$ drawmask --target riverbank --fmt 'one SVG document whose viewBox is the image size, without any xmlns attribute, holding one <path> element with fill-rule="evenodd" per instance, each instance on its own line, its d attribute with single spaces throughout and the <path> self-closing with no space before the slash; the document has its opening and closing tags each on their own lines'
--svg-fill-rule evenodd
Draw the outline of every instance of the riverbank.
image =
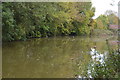
<svg viewBox="0 0 120 80">
<path fill-rule="evenodd" d="M 111 31 L 106 29 L 107 30 L 103 29 L 94 29 L 92 33 L 92 36 L 97 36 L 101 37 L 112 36 L 116 35 L 117 37 L 117 34 Z"/>
<path fill-rule="evenodd" d="M 86 35 L 87 34 L 81 35 L 63 35 L 59 36 L 61 35 L 52 36 L 40 37 L 36 37 L 26 38 L 22 40 L 21 39 L 19 40 L 11 40 L 14 41 L 24 41 L 37 38 L 45 38 L 58 37 L 66 37 L 64 36 L 72 37 L 70 36 L 74 37 L 77 36 L 81 36 L 90 37 L 88 36 L 93 37 L 101 37 L 107 39 L 109 37 L 113 36 L 117 36 L 117 33 L 114 32 L 110 30 L 106 29 L 95 29 L 90 33 L 92 34 Z M 6 42 L 12 42 L 10 41 L 5 41 L 4 39 L 1 41 Z"/>
</svg>

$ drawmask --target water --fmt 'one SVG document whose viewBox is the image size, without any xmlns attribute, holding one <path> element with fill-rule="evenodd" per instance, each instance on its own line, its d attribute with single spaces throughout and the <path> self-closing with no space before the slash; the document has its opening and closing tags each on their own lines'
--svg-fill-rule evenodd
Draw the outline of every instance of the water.
<svg viewBox="0 0 120 80">
<path fill-rule="evenodd" d="M 25 41 L 21 41 L 7 42 L 3 43 L 2 55 L 3 61 L 3 69 L 2 74 L 3 78 L 74 78 L 76 74 L 77 76 L 78 74 L 81 76 L 87 76 L 88 72 L 87 70 L 89 66 L 88 66 L 92 59 L 90 54 L 89 53 L 91 48 L 95 46 L 97 47 L 96 49 L 102 53 L 107 52 L 108 52 L 108 46 L 106 43 L 106 38 L 96 37 L 98 38 L 91 37 L 93 38 L 85 37 L 57 37 L 55 38 L 48 38 L 32 39 Z M 116 39 L 116 38 L 111 37 L 109 41 L 109 47 L 116 48 L 117 48 Z"/>
</svg>

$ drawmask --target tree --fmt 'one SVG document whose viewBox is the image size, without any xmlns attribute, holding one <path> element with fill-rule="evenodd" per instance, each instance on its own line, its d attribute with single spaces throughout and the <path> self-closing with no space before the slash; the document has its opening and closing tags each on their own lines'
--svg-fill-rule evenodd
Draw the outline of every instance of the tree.
<svg viewBox="0 0 120 80">
<path fill-rule="evenodd" d="M 40 37 L 58 36 L 59 35 L 63 36 L 66 35 L 89 35 L 92 24 L 94 24 L 92 20 L 93 15 L 94 17 L 95 8 L 92 8 L 92 6 L 91 2 L 64 2 L 66 3 L 61 2 L 57 3 L 53 2 L 49 2 L 31 3 L 19 2 L 15 3 L 9 2 L 4 2 L 3 4 L 2 2 L 3 9 L 3 13 L 2 11 L 3 17 L 2 15 L 3 23 L 2 22 L 3 30 L 3 40 L 7 41 L 18 40 L 25 40 L 29 38 Z"/>
</svg>

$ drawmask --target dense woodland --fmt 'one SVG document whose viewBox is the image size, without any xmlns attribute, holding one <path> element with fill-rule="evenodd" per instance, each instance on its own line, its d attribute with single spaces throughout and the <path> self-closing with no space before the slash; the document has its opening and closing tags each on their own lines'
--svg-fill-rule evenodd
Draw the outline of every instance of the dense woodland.
<svg viewBox="0 0 120 80">
<path fill-rule="evenodd" d="M 117 24 L 115 20 L 114 20 L 110 21 L 111 15 L 114 16 L 115 16 L 114 14 L 104 15 L 99 16 L 97 19 L 93 19 L 92 17 L 94 16 L 95 12 L 95 8 L 93 7 L 91 2 L 33 2 L 35 3 L 28 2 L 30 3 L 22 2 L 4 2 L 6 3 L 2 3 L 2 18 L 3 36 L 3 41 L 4 41 L 25 40 L 31 38 L 47 37 L 56 36 L 66 36 L 71 35 L 73 36 L 78 35 L 76 36 L 83 35 L 91 35 L 94 29 L 108 29 L 108 27 L 110 23 L 111 22 L 111 24 Z M 117 21 L 117 17 L 115 17 L 116 19 Z"/>
</svg>

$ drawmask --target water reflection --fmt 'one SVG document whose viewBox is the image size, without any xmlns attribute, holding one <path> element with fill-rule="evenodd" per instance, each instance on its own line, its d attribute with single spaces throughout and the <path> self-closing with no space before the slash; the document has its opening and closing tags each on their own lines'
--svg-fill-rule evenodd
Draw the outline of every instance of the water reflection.
<svg viewBox="0 0 120 80">
<path fill-rule="evenodd" d="M 91 73 L 96 69 L 95 66 L 100 65 L 101 62 L 103 62 L 101 58 L 107 55 L 107 52 L 108 48 L 104 39 L 98 38 L 80 37 L 58 37 L 56 38 L 49 38 L 33 39 L 26 41 L 22 41 L 7 43 L 3 43 L 3 77 L 8 78 L 74 78 L 76 74 L 82 76 L 86 77 L 95 76 Z M 92 48 L 90 52 L 90 48 L 95 45 L 97 46 L 97 50 L 96 50 Z M 106 52 L 106 53 L 103 54 L 103 52 Z M 93 70 L 90 69 L 93 69 L 94 66 L 94 70 Z M 100 62 L 98 61 L 101 60 Z M 92 56 L 93 54 L 93 58 Z M 88 66 L 89 64 L 89 68 Z M 91 70 L 89 71 L 87 70 Z"/>
</svg>

